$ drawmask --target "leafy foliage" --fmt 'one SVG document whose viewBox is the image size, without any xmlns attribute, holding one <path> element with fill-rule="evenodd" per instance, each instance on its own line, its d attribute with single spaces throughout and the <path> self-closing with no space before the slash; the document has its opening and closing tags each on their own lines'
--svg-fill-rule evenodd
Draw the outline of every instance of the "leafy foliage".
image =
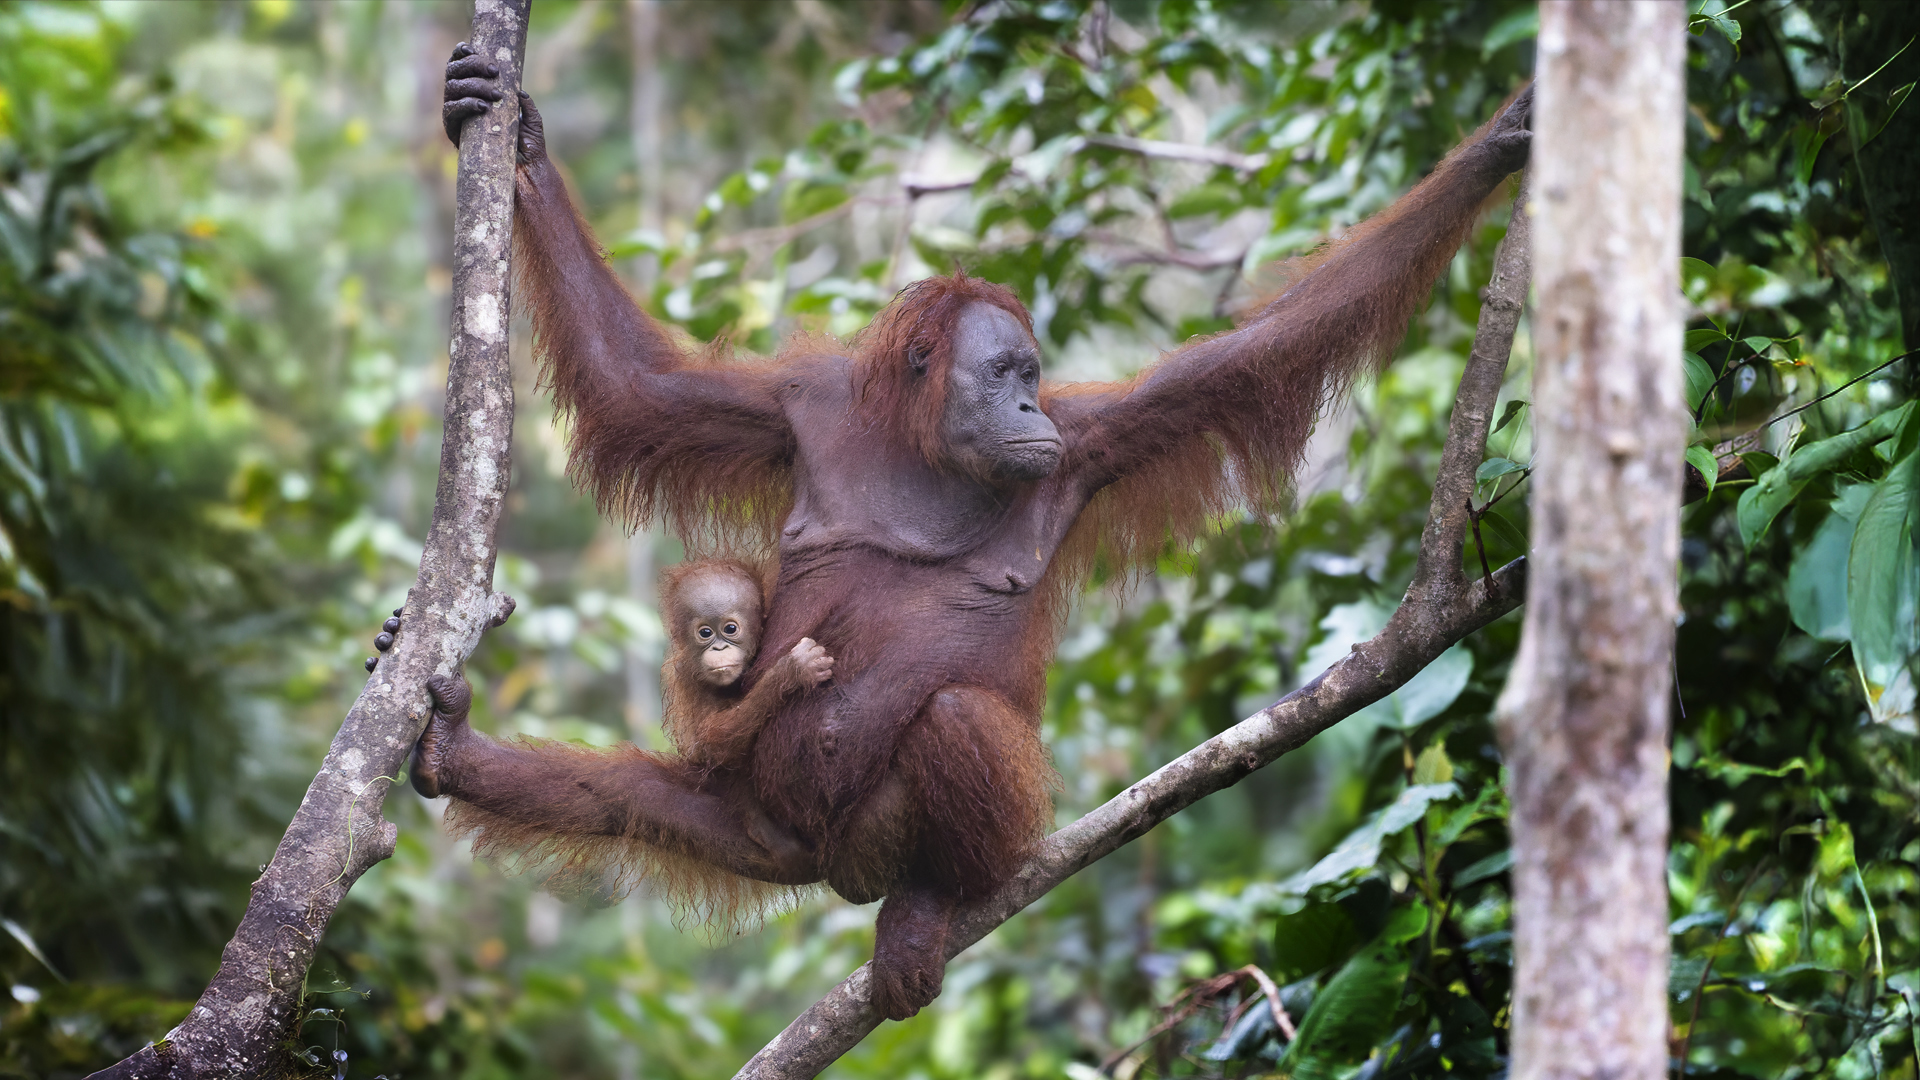
<svg viewBox="0 0 1920 1080">
<path fill-rule="evenodd" d="M 418 88 L 392 77 L 444 52 L 461 28 L 422 10 L 265 2 L 143 14 L 31 3 L 0 8 L 0 375 L 5 757 L 0 973 L 21 989 L 0 1024 L 6 1070 L 89 1069 L 165 1029 L 204 976 L 355 678 L 365 638 L 410 578 L 434 467 L 448 157 Z M 768 352 L 796 328 L 850 335 L 905 281 L 956 266 L 1012 284 L 1033 309 L 1054 378 L 1121 375 L 1188 335 L 1221 329 L 1285 277 L 1272 267 L 1385 206 L 1520 85 L 1532 66 L 1533 6 L 1006 0 L 924 19 L 917 8 L 747 4 L 676 7 L 660 58 L 673 100 L 664 222 L 637 229 L 622 8 L 541 0 L 529 76 L 585 204 L 655 313 L 699 336 Z M 1672 792 L 1673 1048 L 1692 1074 L 1724 1076 L 1914 1076 L 1913 1009 L 1920 1005 L 1920 777 L 1912 715 L 1916 426 L 1899 310 L 1857 153 L 1906 102 L 1897 64 L 1870 82 L 1822 5 L 1708 1 L 1692 19 L 1683 283 L 1697 312 L 1684 354 L 1698 487 L 1684 523 Z M 934 1009 L 875 1032 L 835 1076 L 1499 1076 L 1506 1065 L 1512 968 L 1506 806 L 1492 708 L 1518 640 L 1511 618 L 1453 649 L 1402 691 L 1078 876 L 955 962 Z M 675 932 L 646 900 L 583 911 L 473 864 L 403 795 L 401 850 L 356 887 L 311 978 L 304 1046 L 316 1067 L 345 1050 L 351 1074 L 724 1076 L 869 949 L 871 913 L 821 899 L 719 948 Z M 1069 818 L 1310 677 L 1382 624 L 1410 576 L 1445 424 L 1505 212 L 1495 208 L 1439 286 L 1394 365 L 1324 423 L 1288 519 L 1234 518 L 1196 552 L 1170 551 L 1142 582 L 1101 582 L 1073 619 L 1050 677 L 1046 725 Z M 625 579 L 627 548 L 564 483 L 562 443 L 526 386 L 501 579 L 523 607 L 474 660 L 480 724 L 605 744 L 650 729 L 617 720 L 658 651 L 657 616 Z M 1461 555 L 1471 574 L 1525 553 L 1531 427 L 1524 332 L 1476 495 L 1480 528 Z M 1296 1037 L 1276 1025 L 1249 964 L 1271 977 Z"/>
</svg>

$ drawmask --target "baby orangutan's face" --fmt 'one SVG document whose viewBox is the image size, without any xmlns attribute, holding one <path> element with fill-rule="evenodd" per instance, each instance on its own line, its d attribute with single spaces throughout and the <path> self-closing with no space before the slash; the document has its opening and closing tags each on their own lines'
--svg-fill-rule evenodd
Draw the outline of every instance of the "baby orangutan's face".
<svg viewBox="0 0 1920 1080">
<path fill-rule="evenodd" d="M 758 651 L 761 617 L 759 587 L 732 574 L 715 573 L 694 576 L 681 583 L 683 610 L 688 614 L 681 632 L 685 634 L 686 656 L 695 664 L 694 677 L 703 684 L 721 689 L 737 684 Z"/>
</svg>

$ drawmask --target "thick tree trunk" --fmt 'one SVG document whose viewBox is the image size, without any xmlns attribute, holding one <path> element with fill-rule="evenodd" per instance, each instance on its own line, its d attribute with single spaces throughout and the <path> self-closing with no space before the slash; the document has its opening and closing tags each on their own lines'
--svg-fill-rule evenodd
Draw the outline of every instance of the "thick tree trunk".
<svg viewBox="0 0 1920 1080">
<path fill-rule="evenodd" d="M 1498 712 L 1512 776 L 1516 953 L 1512 1077 L 1658 1079 L 1667 1068 L 1667 741 L 1685 419 L 1680 365 L 1683 319 L 1679 280 L 1686 9 L 1679 3 L 1568 0 L 1542 6 L 1533 164 L 1534 262 L 1539 301 L 1536 317 L 1536 461 L 1529 598 L 1523 641 Z"/>
<path fill-rule="evenodd" d="M 379 816 L 388 788 L 396 780 L 428 713 L 427 677 L 458 672 L 488 627 L 507 617 L 513 602 L 492 592 L 496 527 L 509 480 L 513 396 L 508 364 L 508 264 L 512 211 L 516 98 L 530 0 L 476 0 L 471 43 L 501 67 L 502 104 L 466 126 L 460 151 L 455 239 L 454 307 L 440 474 L 435 509 L 416 584 L 409 593 L 400 632 L 352 706 L 270 863 L 253 886 L 249 905 L 212 981 L 186 1019 L 162 1039 L 94 1076 L 189 1078 L 278 1076 L 296 1071 L 284 1045 L 299 1033 L 305 975 L 332 915 L 355 880 L 393 852 L 398 830 Z"/>
</svg>

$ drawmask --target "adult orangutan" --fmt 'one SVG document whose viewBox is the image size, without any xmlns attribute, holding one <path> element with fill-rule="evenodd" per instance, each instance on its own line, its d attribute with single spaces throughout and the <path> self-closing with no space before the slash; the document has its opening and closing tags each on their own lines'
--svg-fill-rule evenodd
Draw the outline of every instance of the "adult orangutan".
<svg viewBox="0 0 1920 1080">
<path fill-rule="evenodd" d="M 1231 504 L 1273 507 L 1321 409 L 1364 366 L 1385 362 L 1490 194 L 1527 160 L 1529 95 L 1525 93 L 1406 196 L 1334 244 L 1282 295 L 1232 331 L 1191 342 L 1126 383 L 1045 384 L 1028 313 L 1008 289 L 959 274 L 910 285 L 846 349 L 798 338 L 772 362 L 721 362 L 689 353 L 638 308 L 606 264 L 546 154 L 539 114 L 522 94 L 514 259 L 545 379 L 572 425 L 572 470 L 611 516 L 633 524 L 664 516 L 687 535 L 715 529 L 773 540 L 780 563 L 749 688 L 806 636 L 835 658 L 832 682 L 790 695 L 762 729 L 747 765 L 700 778 L 666 755 L 491 741 L 467 728 L 459 683 L 437 686 L 438 709 L 416 752 L 414 779 L 423 792 L 453 795 L 455 820 L 478 834 L 478 851 L 529 845 L 582 860 L 613 855 L 624 868 L 656 861 L 788 886 L 822 880 L 852 902 L 880 900 L 871 1000 L 886 1017 L 907 1018 L 939 993 L 947 928 L 955 903 L 987 894 L 1006 879 L 1048 824 L 1050 767 L 1036 731 L 1062 604 L 1082 581 L 1097 547 L 1119 562 L 1152 556 L 1169 536 L 1188 540 Z M 449 66 L 444 117 L 450 134 L 496 99 L 494 66 L 461 47 Z"/>
</svg>

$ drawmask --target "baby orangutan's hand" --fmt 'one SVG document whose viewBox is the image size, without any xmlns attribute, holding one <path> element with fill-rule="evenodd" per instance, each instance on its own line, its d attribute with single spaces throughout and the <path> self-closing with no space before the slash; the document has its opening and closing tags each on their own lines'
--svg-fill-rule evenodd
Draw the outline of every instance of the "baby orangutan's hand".
<svg viewBox="0 0 1920 1080">
<path fill-rule="evenodd" d="M 802 638 L 791 650 L 787 659 L 792 668 L 798 685 L 803 689 L 823 684 L 832 677 L 834 661 L 824 648 L 810 638 Z"/>
</svg>

